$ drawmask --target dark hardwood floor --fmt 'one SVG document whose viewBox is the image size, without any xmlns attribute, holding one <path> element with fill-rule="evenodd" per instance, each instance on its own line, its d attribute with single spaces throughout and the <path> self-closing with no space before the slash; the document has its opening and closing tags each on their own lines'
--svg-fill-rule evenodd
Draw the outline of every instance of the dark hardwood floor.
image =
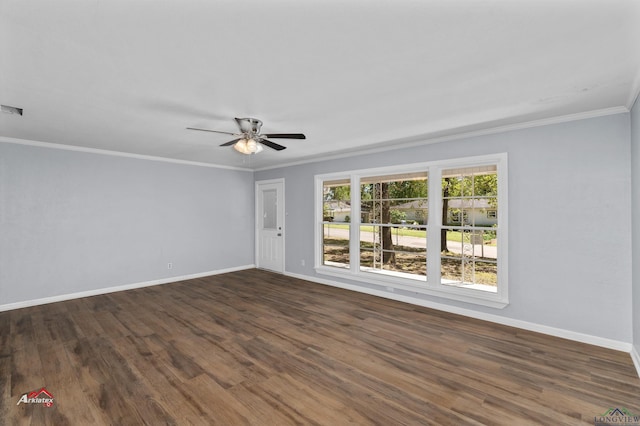
<svg viewBox="0 0 640 426">
<path fill-rule="evenodd" d="M 262 425 L 313 424 L 327 425 L 364 424 L 396 425 L 533 424 L 594 424 L 594 418 L 615 406 L 640 414 L 640 383 L 628 354 L 321 285 L 257 270 L 246 271 L 0 313 L 0 424 L 65 425 L 257 424 Z M 23 394 L 44 388 L 54 396 L 54 405 L 17 403 Z"/>
</svg>

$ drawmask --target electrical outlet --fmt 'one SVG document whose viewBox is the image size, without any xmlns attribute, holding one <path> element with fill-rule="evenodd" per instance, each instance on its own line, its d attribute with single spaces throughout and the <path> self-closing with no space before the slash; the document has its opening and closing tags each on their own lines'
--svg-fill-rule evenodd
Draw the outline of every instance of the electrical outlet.
<svg viewBox="0 0 640 426">
<path fill-rule="evenodd" d="M 172 264 L 170 261 L 167 265 L 167 269 L 170 270 L 172 269 Z"/>
<path fill-rule="evenodd" d="M 305 266 L 305 260 L 303 259 L 301 259 L 300 264 L 301 262 L 301 266 Z"/>
</svg>

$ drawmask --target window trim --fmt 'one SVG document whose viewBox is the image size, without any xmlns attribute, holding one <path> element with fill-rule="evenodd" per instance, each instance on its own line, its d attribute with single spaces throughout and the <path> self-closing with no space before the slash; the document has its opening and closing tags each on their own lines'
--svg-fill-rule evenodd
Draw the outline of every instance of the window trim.
<svg viewBox="0 0 640 426">
<path fill-rule="evenodd" d="M 424 294 L 497 308 L 503 308 L 508 305 L 508 179 L 507 153 L 450 159 L 377 168 L 363 169 L 315 175 L 315 239 L 314 244 L 315 256 L 314 269 L 320 274 L 382 286 L 391 292 L 398 290 Z M 498 244 L 497 248 L 498 282 L 496 293 L 459 287 L 454 287 L 443 284 L 441 279 L 440 244 L 441 215 L 430 213 L 442 211 L 442 170 L 454 167 L 473 167 L 493 164 L 497 167 L 498 181 L 498 207 L 497 216 Z M 360 212 L 360 179 L 380 175 L 413 173 L 420 171 L 428 171 L 428 197 L 427 248 L 427 281 L 402 278 L 381 272 L 360 271 L 359 232 L 361 223 Z M 349 268 L 337 268 L 323 264 L 322 244 L 323 240 L 322 215 L 323 181 L 349 178 L 351 187 L 350 258 Z"/>
</svg>

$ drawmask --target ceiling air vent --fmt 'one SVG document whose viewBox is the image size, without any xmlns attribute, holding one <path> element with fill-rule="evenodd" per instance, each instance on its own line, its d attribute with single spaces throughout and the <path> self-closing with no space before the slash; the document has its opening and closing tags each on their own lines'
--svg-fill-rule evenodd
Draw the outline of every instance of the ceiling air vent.
<svg viewBox="0 0 640 426">
<path fill-rule="evenodd" d="M 4 105 L 0 105 L 0 110 L 4 113 L 12 114 L 16 114 L 22 116 L 23 114 L 23 109 L 21 108 L 10 106 Z"/>
</svg>

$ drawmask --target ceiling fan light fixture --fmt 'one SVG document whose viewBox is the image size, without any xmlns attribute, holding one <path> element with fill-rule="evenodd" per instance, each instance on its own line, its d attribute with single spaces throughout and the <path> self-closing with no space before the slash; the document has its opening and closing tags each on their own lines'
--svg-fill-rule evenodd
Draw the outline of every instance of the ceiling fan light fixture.
<svg viewBox="0 0 640 426">
<path fill-rule="evenodd" d="M 243 154 L 249 155 L 258 153 L 262 151 L 263 147 L 253 139 L 241 139 L 234 145 L 234 149 Z"/>
<path fill-rule="evenodd" d="M 248 154 L 249 153 L 247 150 L 246 143 L 246 139 L 241 139 L 233 146 L 235 150 L 239 152 L 244 154 Z"/>
</svg>

